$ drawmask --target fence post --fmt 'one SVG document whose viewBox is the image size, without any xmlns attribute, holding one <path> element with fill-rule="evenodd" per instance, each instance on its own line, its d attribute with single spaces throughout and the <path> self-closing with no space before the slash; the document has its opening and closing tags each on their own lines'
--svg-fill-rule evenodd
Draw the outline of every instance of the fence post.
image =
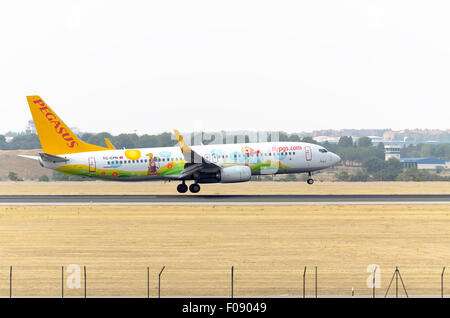
<svg viewBox="0 0 450 318">
<path fill-rule="evenodd" d="M 395 275 L 396 275 L 396 271 L 394 271 L 394 273 L 389 284 L 385 294 L 385 299 L 387 296 L 389 291 Z"/>
<path fill-rule="evenodd" d="M 398 269 L 397 267 L 397 273 L 399 277 L 402 284 L 403 289 L 407 298 L 409 298 L 409 295 L 408 294 L 405 286 L 401 275 L 399 270 Z"/>
<path fill-rule="evenodd" d="M 396 266 L 396 268 L 390 282 L 385 294 L 385 298 L 386 298 L 389 291 L 395 276 L 396 282 L 396 298 L 398 298 L 398 278 L 400 278 L 405 294 L 408 299 L 409 297 L 401 275 L 399 271 L 398 266 Z"/>
<path fill-rule="evenodd" d="M 304 267 L 303 280 L 303 298 L 305 298 L 305 284 L 306 274 L 307 266 Z"/>
<path fill-rule="evenodd" d="M 234 266 L 232 266 L 231 269 L 231 298 L 234 298 Z"/>
<path fill-rule="evenodd" d="M 149 288 L 149 267 L 147 267 L 147 298 L 149 298 L 149 293 L 150 295 Z"/>
<path fill-rule="evenodd" d="M 444 277 L 445 267 L 444 265 L 441 275 L 441 298 L 445 297 L 443 295 L 444 283 L 444 279 L 443 281 Z"/>
<path fill-rule="evenodd" d="M 395 271 L 396 285 L 396 298 L 398 298 L 398 268 L 397 266 Z"/>
<path fill-rule="evenodd" d="M 165 268 L 165 266 L 163 266 L 159 274 L 158 281 L 158 298 L 160 298 L 160 291 L 161 283 L 160 285 L 161 281 L 161 276 Z"/>
<path fill-rule="evenodd" d="M 315 266 L 315 298 L 317 298 L 317 266 Z"/>
<path fill-rule="evenodd" d="M 63 299 L 64 297 L 64 266 L 62 266 L 61 269 L 61 283 L 62 293 L 61 295 Z"/>
<path fill-rule="evenodd" d="M 373 277 L 373 298 L 377 297 L 375 295 L 375 291 L 376 277 L 376 273 L 377 267 L 376 265 L 374 270 Z"/>
<path fill-rule="evenodd" d="M 87 298 L 87 279 L 86 270 L 86 266 L 84 266 L 84 298 Z"/>
<path fill-rule="evenodd" d="M 12 266 L 10 266 L 10 298 L 12 298 Z"/>
</svg>

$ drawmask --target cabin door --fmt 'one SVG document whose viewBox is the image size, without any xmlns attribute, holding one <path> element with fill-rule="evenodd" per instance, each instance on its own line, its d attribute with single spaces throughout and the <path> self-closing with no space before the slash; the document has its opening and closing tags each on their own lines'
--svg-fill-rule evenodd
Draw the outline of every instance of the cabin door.
<svg viewBox="0 0 450 318">
<path fill-rule="evenodd" d="M 309 146 L 305 146 L 305 153 L 306 161 L 311 161 L 312 159 L 312 154 L 311 147 Z"/>
<path fill-rule="evenodd" d="M 89 173 L 91 173 L 96 171 L 96 162 L 94 157 L 90 157 L 88 158 L 89 168 Z"/>
</svg>

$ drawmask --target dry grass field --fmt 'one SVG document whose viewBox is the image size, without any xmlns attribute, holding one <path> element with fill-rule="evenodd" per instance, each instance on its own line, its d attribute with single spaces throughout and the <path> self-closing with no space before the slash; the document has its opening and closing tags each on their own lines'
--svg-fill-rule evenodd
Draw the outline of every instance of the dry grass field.
<svg viewBox="0 0 450 318">
<path fill-rule="evenodd" d="M 25 158 L 20 157 L 17 155 L 32 155 L 36 156 L 39 152 L 43 152 L 39 149 L 33 150 L 0 150 L 0 162 L 2 163 L 0 166 L 0 179 L 6 180 L 10 171 L 15 172 L 22 178 L 27 179 L 36 179 L 41 176 L 44 175 L 51 177 L 53 172 L 51 170 L 41 167 L 37 161 Z"/>
<path fill-rule="evenodd" d="M 334 295 L 349 296 L 353 286 L 356 296 L 370 296 L 372 291 L 365 285 L 370 273 L 365 271 L 370 264 L 379 264 L 381 271 L 381 288 L 377 290 L 378 296 L 383 296 L 395 267 L 399 267 L 410 295 L 440 296 L 440 274 L 443 266 L 450 264 L 450 205 L 353 205 L 349 206 L 144 206 L 82 206 L 68 207 L 20 206 L 0 206 L 0 296 L 9 297 L 9 266 L 13 265 L 13 296 L 61 296 L 61 265 L 77 264 L 87 266 L 87 296 L 147 296 L 146 267 L 150 266 L 150 296 L 157 296 L 157 279 L 160 268 L 165 265 L 161 286 L 161 296 L 230 296 L 230 266 L 235 266 L 235 296 L 299 296 L 301 292 L 303 268 L 307 266 L 307 296 L 313 296 L 314 284 L 314 266 L 318 266 L 318 296 Z M 82 296 L 83 288 L 71 289 L 65 284 L 65 296 Z M 450 295 L 450 285 L 445 292 Z"/>
<path fill-rule="evenodd" d="M 450 194 L 450 182 L 368 182 L 364 183 L 356 182 L 317 182 L 313 185 L 308 185 L 304 182 L 247 182 L 249 183 L 226 184 L 203 184 L 200 194 L 318 194 Z M 0 185 L 0 195 L 18 194 L 177 194 L 176 189 L 177 182 L 111 182 L 103 181 L 69 182 L 35 182 L 37 181 L 14 182 L 2 181 Z"/>
</svg>

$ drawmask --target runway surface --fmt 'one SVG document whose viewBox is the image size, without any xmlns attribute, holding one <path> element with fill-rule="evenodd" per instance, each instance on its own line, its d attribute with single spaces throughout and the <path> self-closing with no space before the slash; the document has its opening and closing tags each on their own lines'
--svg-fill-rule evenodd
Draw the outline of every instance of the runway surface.
<svg viewBox="0 0 450 318">
<path fill-rule="evenodd" d="M 0 196 L 0 205 L 87 205 L 91 204 L 100 205 L 271 205 L 275 204 L 286 205 L 325 204 L 450 204 L 450 195 L 445 194 L 443 195 L 4 195 Z"/>
</svg>

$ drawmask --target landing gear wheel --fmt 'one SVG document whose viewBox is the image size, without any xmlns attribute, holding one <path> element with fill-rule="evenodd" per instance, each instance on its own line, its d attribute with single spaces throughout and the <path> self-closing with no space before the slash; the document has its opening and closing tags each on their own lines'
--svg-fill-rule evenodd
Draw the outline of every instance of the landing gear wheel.
<svg viewBox="0 0 450 318">
<path fill-rule="evenodd" d="M 182 183 L 177 186 L 177 191 L 180 193 L 186 193 L 188 189 L 188 186 L 184 183 Z"/>
<path fill-rule="evenodd" d="M 307 184 L 311 185 L 315 182 L 314 181 L 312 178 L 312 172 L 308 172 L 308 175 Z"/>
<path fill-rule="evenodd" d="M 189 188 L 190 192 L 194 193 L 198 193 L 200 190 L 200 186 L 198 185 L 200 184 L 194 183 L 190 185 Z"/>
</svg>

